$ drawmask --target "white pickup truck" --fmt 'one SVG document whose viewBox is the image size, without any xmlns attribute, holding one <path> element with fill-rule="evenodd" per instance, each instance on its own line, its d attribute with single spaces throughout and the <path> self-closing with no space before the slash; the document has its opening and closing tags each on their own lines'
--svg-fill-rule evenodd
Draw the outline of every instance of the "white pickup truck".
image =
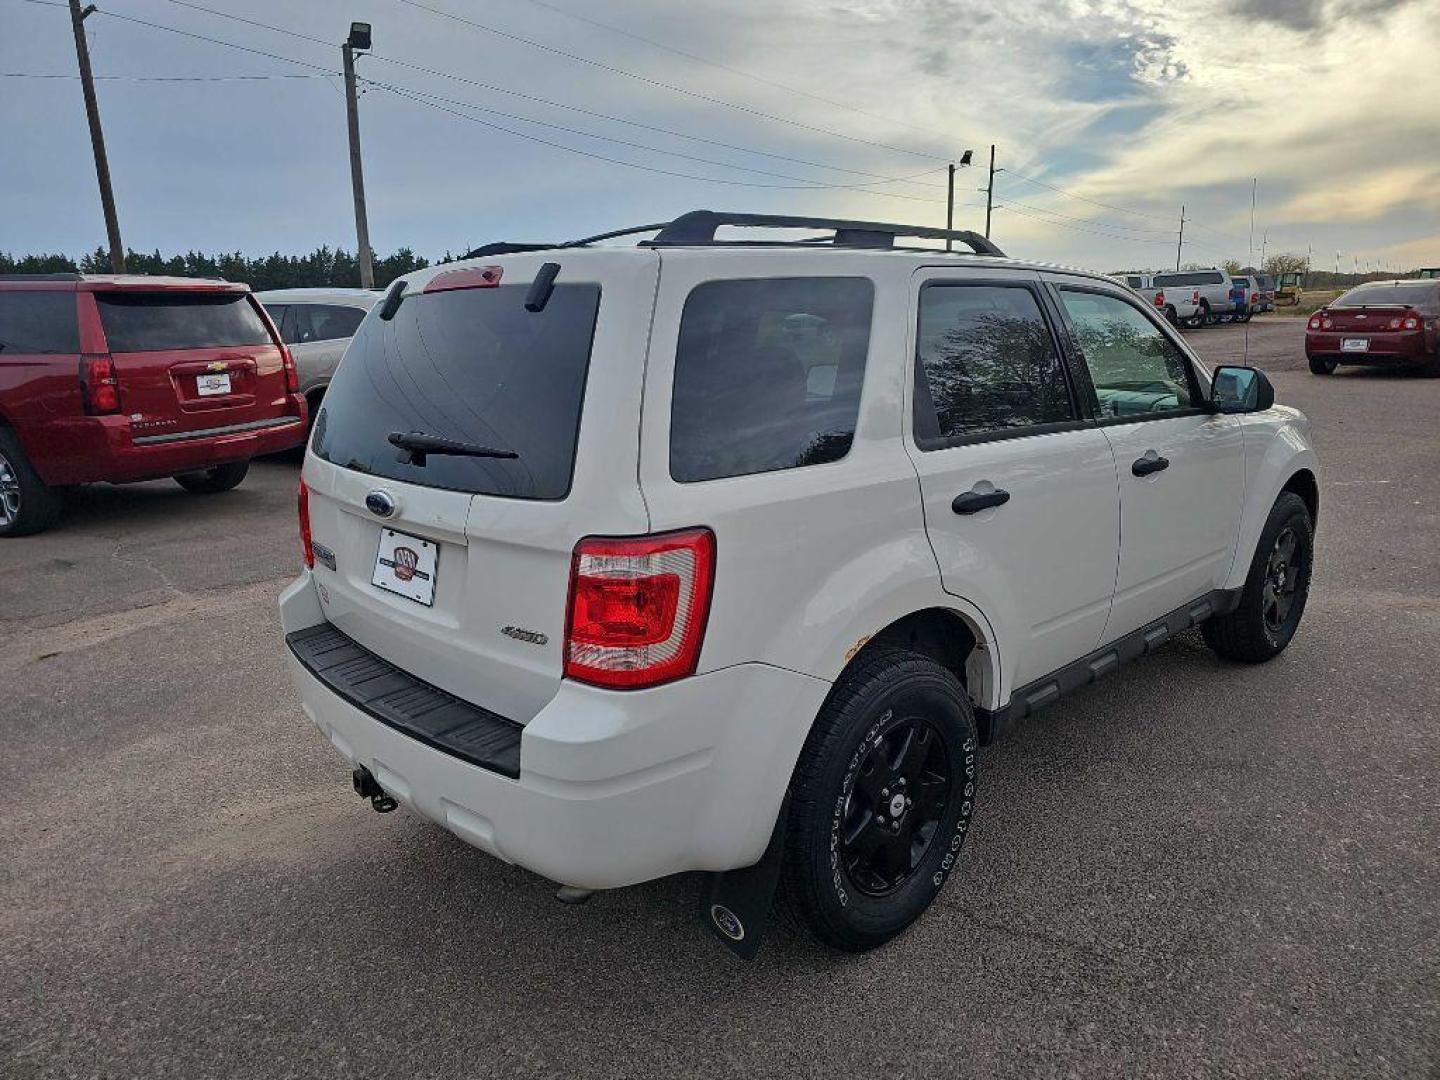
<svg viewBox="0 0 1440 1080">
<path fill-rule="evenodd" d="M 1216 323 L 1231 315 L 1234 309 L 1232 298 L 1233 281 L 1230 274 L 1222 268 L 1206 268 L 1156 274 L 1152 280 L 1153 288 L 1164 292 L 1167 297 L 1185 294 L 1194 296 L 1198 308 L 1192 324 L 1198 326 Z"/>
<path fill-rule="evenodd" d="M 1199 289 L 1176 286 L 1167 291 L 1154 284 L 1156 275 L 1135 273 L 1120 275 L 1123 282 L 1153 305 L 1172 325 L 1192 327 L 1202 325 L 1199 316 L 1201 295 Z"/>
</svg>

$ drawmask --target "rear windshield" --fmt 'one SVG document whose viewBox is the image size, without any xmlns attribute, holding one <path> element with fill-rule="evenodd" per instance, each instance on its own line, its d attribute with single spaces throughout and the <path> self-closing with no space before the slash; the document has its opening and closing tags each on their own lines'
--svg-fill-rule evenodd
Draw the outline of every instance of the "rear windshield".
<svg viewBox="0 0 1440 1080">
<path fill-rule="evenodd" d="M 74 291 L 17 290 L 0 292 L 0 363 L 7 354 L 71 354 L 79 352 L 77 317 Z"/>
<path fill-rule="evenodd" d="M 470 289 L 407 296 L 391 321 L 368 318 L 353 339 L 323 402 L 311 444 L 315 454 L 334 464 L 364 473 L 447 490 L 539 500 L 562 500 L 569 492 L 600 291 L 598 285 L 557 284 L 543 311 L 531 313 L 523 307 L 528 285 Z M 420 466 L 387 441 L 392 433 L 416 433 L 516 453 L 516 459 L 426 454 Z"/>
<path fill-rule="evenodd" d="M 1435 306 L 1440 295 L 1440 286 L 1429 283 L 1415 283 L 1398 285 L 1369 285 L 1361 286 L 1341 296 L 1332 306 L 1341 307 L 1392 305 L 1405 305 L 1429 308 Z"/>
<path fill-rule="evenodd" d="M 109 350 L 118 353 L 220 347 L 267 345 L 273 343 L 266 326 L 246 294 L 234 293 L 127 292 L 95 293 Z"/>
</svg>

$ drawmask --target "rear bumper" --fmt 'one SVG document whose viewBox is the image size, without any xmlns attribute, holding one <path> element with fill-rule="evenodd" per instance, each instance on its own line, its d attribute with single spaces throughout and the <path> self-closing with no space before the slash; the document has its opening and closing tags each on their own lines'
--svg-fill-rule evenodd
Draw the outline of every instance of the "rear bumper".
<svg viewBox="0 0 1440 1080">
<path fill-rule="evenodd" d="M 165 477 L 291 449 L 303 443 L 307 429 L 303 400 L 296 396 L 298 411 L 278 418 L 230 424 L 204 431 L 173 435 L 161 431 L 134 432 L 128 416 L 78 417 L 48 423 L 21 433 L 36 470 L 48 485 L 64 485 L 95 482 L 130 482 Z"/>
<path fill-rule="evenodd" d="M 1306 338 L 1306 358 L 1334 360 L 1345 364 L 1368 365 L 1426 364 L 1435 356 L 1426 346 L 1425 335 L 1420 332 L 1380 336 L 1360 332 L 1336 333 L 1318 333 L 1309 331 Z M 1342 349 L 1342 341 L 1347 338 L 1367 338 L 1370 347 L 1364 352 L 1347 352 Z"/>
<path fill-rule="evenodd" d="M 608 691 L 565 680 L 552 700 L 522 729 L 517 779 L 472 763 L 393 727 L 346 700 L 319 679 L 292 653 L 289 664 L 306 714 L 350 765 L 364 765 L 390 794 L 416 812 L 490 854 L 562 883 L 589 888 L 617 887 L 689 870 L 720 871 L 753 864 L 763 853 L 799 750 L 831 684 L 825 681 L 762 664 L 742 664 L 640 692 Z M 291 633 L 323 619 L 308 571 L 281 596 L 282 622 Z"/>
</svg>

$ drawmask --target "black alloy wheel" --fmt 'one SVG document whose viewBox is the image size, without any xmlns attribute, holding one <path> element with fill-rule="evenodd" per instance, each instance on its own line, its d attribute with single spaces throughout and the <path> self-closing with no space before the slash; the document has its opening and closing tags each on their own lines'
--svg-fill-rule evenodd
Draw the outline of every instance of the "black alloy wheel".
<svg viewBox="0 0 1440 1080">
<path fill-rule="evenodd" d="M 845 800 L 842 814 L 840 859 L 845 873 L 858 891 L 870 896 L 885 896 L 901 887 L 920 866 L 944 816 L 950 793 L 950 768 L 947 750 L 931 719 L 923 716 L 906 716 L 866 750 Z"/>
</svg>

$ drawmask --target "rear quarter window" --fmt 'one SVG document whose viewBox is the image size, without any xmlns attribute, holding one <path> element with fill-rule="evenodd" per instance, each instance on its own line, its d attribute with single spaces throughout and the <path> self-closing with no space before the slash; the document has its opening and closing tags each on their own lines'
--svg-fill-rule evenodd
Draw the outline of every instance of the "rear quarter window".
<svg viewBox="0 0 1440 1080">
<path fill-rule="evenodd" d="M 874 287 L 868 278 L 823 277 L 713 281 L 696 286 L 688 296 L 682 314 L 674 375 L 670 440 L 670 473 L 677 482 L 693 482 L 822 464 L 844 458 L 853 442 L 871 326 Z"/>
<path fill-rule="evenodd" d="M 273 343 L 269 332 L 247 293 L 167 292 L 125 292 L 95 293 L 109 350 L 114 353 L 141 352 L 203 348 L 269 345 Z"/>
<path fill-rule="evenodd" d="M 0 363 L 8 356 L 27 354 L 79 354 L 79 343 L 75 291 L 16 290 L 0 292 Z"/>
</svg>

